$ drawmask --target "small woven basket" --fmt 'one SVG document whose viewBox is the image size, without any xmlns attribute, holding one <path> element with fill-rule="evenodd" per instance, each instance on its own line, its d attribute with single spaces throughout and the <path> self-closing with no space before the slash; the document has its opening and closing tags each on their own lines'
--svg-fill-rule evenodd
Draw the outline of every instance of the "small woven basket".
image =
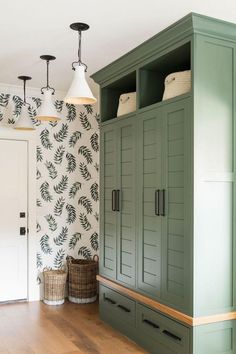
<svg viewBox="0 0 236 354">
<path fill-rule="evenodd" d="M 97 283 L 96 276 L 98 272 L 98 263 L 94 258 L 93 260 L 75 259 L 72 257 L 67 257 L 67 261 L 69 278 L 69 301 L 76 303 L 90 303 L 96 301 L 97 295 Z"/>
<path fill-rule="evenodd" d="M 67 276 L 67 272 L 64 270 L 45 270 L 43 271 L 44 279 L 44 297 L 43 302 L 48 305 L 60 305 L 64 303 L 65 299 L 65 288 Z"/>
</svg>

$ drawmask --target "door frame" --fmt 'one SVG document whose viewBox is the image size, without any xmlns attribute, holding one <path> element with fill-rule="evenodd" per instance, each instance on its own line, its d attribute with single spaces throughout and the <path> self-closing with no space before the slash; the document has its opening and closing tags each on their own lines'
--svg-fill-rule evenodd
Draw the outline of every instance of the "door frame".
<svg viewBox="0 0 236 354">
<path fill-rule="evenodd" d="M 7 127 L 1 126 L 0 129 L 0 140 L 11 140 L 26 141 L 28 145 L 28 172 L 27 170 L 28 178 L 28 225 L 29 231 L 28 235 L 27 252 L 28 256 L 27 265 L 28 263 L 27 272 L 27 301 L 35 301 L 40 300 L 40 295 L 39 286 L 37 283 L 37 274 L 36 257 L 37 249 L 36 226 L 36 136 L 35 132 L 19 131 Z"/>
</svg>

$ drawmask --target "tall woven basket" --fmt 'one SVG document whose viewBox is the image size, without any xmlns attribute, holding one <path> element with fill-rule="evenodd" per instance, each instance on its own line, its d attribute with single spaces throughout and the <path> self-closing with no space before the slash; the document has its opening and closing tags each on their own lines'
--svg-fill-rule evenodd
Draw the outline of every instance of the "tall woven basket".
<svg viewBox="0 0 236 354">
<path fill-rule="evenodd" d="M 97 295 L 97 284 L 96 277 L 98 270 L 98 263 L 94 258 L 93 260 L 75 259 L 72 257 L 67 257 L 67 261 L 69 278 L 69 301 L 76 303 L 90 303 L 96 301 Z"/>
<path fill-rule="evenodd" d="M 48 305 L 60 305 L 64 303 L 65 299 L 65 288 L 67 276 L 67 272 L 64 270 L 45 270 L 43 271 L 44 279 L 44 297 L 43 302 Z"/>
</svg>

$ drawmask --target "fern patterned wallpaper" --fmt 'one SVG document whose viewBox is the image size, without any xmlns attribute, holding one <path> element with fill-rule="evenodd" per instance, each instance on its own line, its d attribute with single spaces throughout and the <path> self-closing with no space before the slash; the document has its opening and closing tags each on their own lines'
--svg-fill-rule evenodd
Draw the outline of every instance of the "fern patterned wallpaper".
<svg viewBox="0 0 236 354">
<path fill-rule="evenodd" d="M 50 122 L 42 123 L 35 118 L 37 110 L 41 104 L 41 98 L 33 97 L 27 101 L 30 102 L 29 113 L 36 127 L 37 141 L 37 169 L 36 173 L 37 183 L 37 236 L 38 240 L 37 265 L 39 273 L 45 267 L 60 268 L 64 263 L 67 255 L 83 258 L 89 258 L 98 253 L 98 173 L 99 169 L 98 160 L 99 118 L 94 106 L 84 106 L 77 109 L 74 105 L 66 104 L 62 101 L 56 100 L 55 105 L 57 110 L 61 115 L 62 121 L 54 123 Z M 0 124 L 14 125 L 20 114 L 22 104 L 22 100 L 19 96 L 1 93 L 0 98 Z"/>
</svg>

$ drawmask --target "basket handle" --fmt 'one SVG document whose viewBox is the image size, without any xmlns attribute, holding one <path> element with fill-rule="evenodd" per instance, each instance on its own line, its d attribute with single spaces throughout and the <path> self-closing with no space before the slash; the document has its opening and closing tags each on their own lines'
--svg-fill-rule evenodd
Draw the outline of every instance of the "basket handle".
<svg viewBox="0 0 236 354">
<path fill-rule="evenodd" d="M 67 256 L 66 258 L 67 264 L 73 263 L 71 262 L 75 259 L 71 256 Z"/>
<path fill-rule="evenodd" d="M 99 262 L 99 256 L 97 254 L 93 256 L 93 261 Z"/>
</svg>

